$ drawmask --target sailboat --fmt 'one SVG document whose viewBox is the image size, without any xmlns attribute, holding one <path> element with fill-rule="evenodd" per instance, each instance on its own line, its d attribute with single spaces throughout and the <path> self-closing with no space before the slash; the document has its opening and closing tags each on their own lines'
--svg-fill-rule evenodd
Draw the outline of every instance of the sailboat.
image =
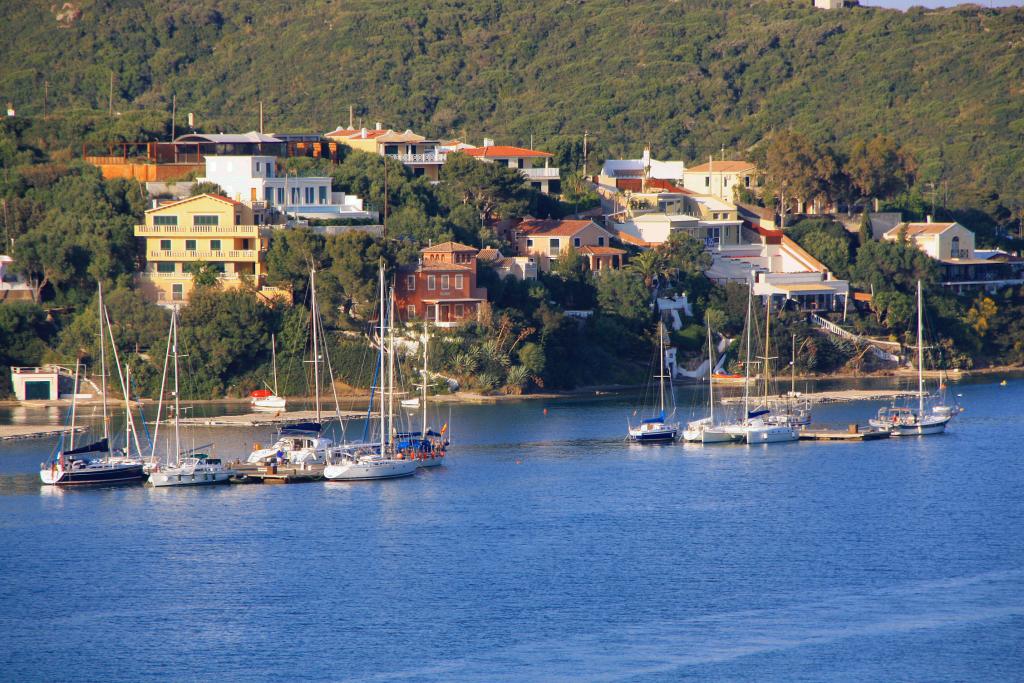
<svg viewBox="0 0 1024 683">
<path fill-rule="evenodd" d="M 751 412 L 748 407 L 749 396 L 745 393 L 745 423 L 743 431 L 746 443 L 751 444 L 790 442 L 799 440 L 798 428 L 788 420 L 777 415 L 772 416 L 772 406 L 769 399 L 771 378 L 771 362 L 774 357 L 770 356 L 770 340 L 771 302 L 770 297 L 766 302 L 766 321 L 764 351 L 763 382 L 764 392 L 761 404 Z M 748 357 L 750 338 L 748 321 Z"/>
<path fill-rule="evenodd" d="M 79 387 L 79 364 L 77 360 L 69 425 L 72 429 L 68 435 L 68 448 L 64 450 L 64 435 L 60 441 L 56 451 L 49 461 L 42 463 L 40 469 L 40 478 L 43 484 L 61 486 L 140 483 L 145 479 L 142 460 L 132 457 L 130 451 L 130 439 L 126 446 L 126 451 L 112 451 L 110 447 L 110 424 L 107 398 L 106 339 L 109 335 L 120 376 L 120 367 L 103 299 L 102 283 L 98 287 L 99 347 L 100 353 L 103 436 L 100 440 L 76 447 L 74 431 Z M 122 384 L 126 401 L 126 429 L 131 437 L 134 424 L 130 408 L 130 392 L 126 385 Z"/>
<path fill-rule="evenodd" d="M 917 282 L 917 329 L 918 405 L 917 409 L 895 406 L 881 408 L 876 418 L 868 420 L 871 426 L 888 431 L 894 436 L 923 435 L 942 433 L 953 416 L 959 412 L 959 408 L 942 405 L 933 405 L 930 412 L 926 412 L 926 399 L 924 383 L 923 304 L 922 282 Z"/>
<path fill-rule="evenodd" d="M 683 431 L 683 439 L 688 442 L 695 443 L 722 443 L 734 441 L 736 436 L 715 423 L 714 392 L 714 349 L 710 324 L 707 324 L 709 358 L 708 375 L 709 389 L 708 393 L 709 403 L 709 412 L 708 416 L 688 423 Z"/>
<path fill-rule="evenodd" d="M 227 483 L 236 472 L 224 466 L 220 459 L 212 458 L 195 448 L 188 450 L 182 450 L 179 416 L 181 411 L 179 381 L 179 352 L 177 318 L 177 309 L 172 309 L 167 351 L 165 357 L 164 369 L 149 469 L 149 484 L 154 487 L 209 485 Z M 159 435 L 160 420 L 167 377 L 168 362 L 173 357 L 174 432 L 173 450 L 167 454 L 166 462 L 160 462 L 154 454 Z"/>
<path fill-rule="evenodd" d="M 424 320 L 423 339 L 423 365 L 421 371 L 420 396 L 416 398 L 421 415 L 421 429 L 417 432 L 396 433 L 397 449 L 401 452 L 410 453 L 416 460 L 419 467 L 433 467 L 443 464 L 449 442 L 445 436 L 448 429 L 447 423 L 438 431 L 428 428 L 428 367 L 429 323 Z M 407 400 L 402 400 L 402 407 L 407 408 Z"/>
<path fill-rule="evenodd" d="M 415 474 L 418 465 L 413 453 L 402 452 L 397 447 L 395 421 L 395 347 L 392 322 L 389 326 L 389 311 L 392 321 L 394 313 L 393 288 L 390 297 L 385 297 L 385 275 L 382 263 L 379 274 L 380 314 L 378 373 L 380 386 L 379 415 L 380 427 L 379 444 L 356 444 L 333 451 L 324 471 L 324 478 L 330 481 L 355 481 L 397 478 Z"/>
<path fill-rule="evenodd" d="M 634 426 L 628 423 L 627 440 L 644 443 L 669 442 L 677 440 L 679 433 L 679 423 L 668 422 L 666 415 L 666 388 L 665 353 L 664 324 L 659 322 L 659 330 L 658 353 L 660 361 L 660 373 L 656 376 L 659 381 L 659 413 L 655 416 L 641 419 L 640 425 Z"/>
<path fill-rule="evenodd" d="M 320 393 L 320 364 L 323 362 L 320 351 L 322 329 L 316 292 L 316 271 L 312 269 L 310 277 L 312 359 L 314 381 L 315 421 L 293 424 L 282 428 L 276 442 L 268 448 L 255 447 L 247 459 L 249 463 L 265 464 L 273 461 L 284 460 L 294 464 L 322 464 L 326 462 L 330 451 L 335 445 L 333 440 L 322 435 L 322 407 Z"/>
<path fill-rule="evenodd" d="M 286 398 L 280 396 L 278 392 L 278 378 L 276 358 L 276 339 L 273 333 L 271 337 L 272 346 L 273 388 L 261 389 L 250 392 L 252 410 L 268 412 L 273 411 L 283 411 L 286 407 Z"/>
</svg>

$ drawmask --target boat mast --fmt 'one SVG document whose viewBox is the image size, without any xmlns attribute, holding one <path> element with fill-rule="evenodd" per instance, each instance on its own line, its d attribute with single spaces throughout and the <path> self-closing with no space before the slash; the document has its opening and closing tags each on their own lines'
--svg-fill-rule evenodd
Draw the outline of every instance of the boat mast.
<svg viewBox="0 0 1024 683">
<path fill-rule="evenodd" d="M 130 400 L 130 366 L 126 361 L 125 368 L 125 384 L 124 393 L 126 418 L 125 431 L 126 438 L 125 447 L 125 452 L 126 456 L 130 456 L 130 446 L 131 442 L 133 421 Z M 138 457 L 142 458 L 141 450 Z"/>
<path fill-rule="evenodd" d="M 168 368 L 172 347 L 174 328 L 174 313 L 176 309 L 172 309 L 172 321 L 169 327 L 167 344 L 161 382 L 156 419 L 151 446 L 150 461 L 155 463 L 155 451 L 157 446 L 165 393 Z"/>
<path fill-rule="evenodd" d="M 75 446 L 76 413 L 77 405 L 77 397 L 79 385 L 79 376 L 81 364 L 80 359 L 76 358 L 76 364 L 71 408 L 70 429 L 70 450 L 74 450 Z"/>
<path fill-rule="evenodd" d="M 770 366 L 769 368 L 770 358 L 769 354 L 770 346 L 770 322 L 771 296 L 766 297 L 766 329 L 764 351 L 764 364 L 763 368 L 764 376 L 764 408 L 768 407 L 769 388 L 770 376 Z"/>
<path fill-rule="evenodd" d="M 102 282 L 98 282 L 98 306 L 99 328 L 100 357 L 101 369 L 101 387 L 102 409 L 103 433 L 104 440 L 109 438 L 109 422 L 107 400 L 106 365 L 105 354 L 104 331 L 104 312 Z"/>
<path fill-rule="evenodd" d="M 274 395 L 278 397 L 278 379 L 276 363 L 276 340 L 275 335 L 276 334 L 272 333 L 272 361 L 273 369 L 274 391 Z"/>
<path fill-rule="evenodd" d="M 379 382 L 381 390 L 384 384 L 383 380 L 385 369 L 384 363 L 385 327 L 385 302 L 384 271 L 383 260 L 381 260 L 379 267 L 380 322 L 379 331 Z M 385 410 L 383 397 L 381 395 L 379 412 L 380 416 L 380 441 L 381 455 L 384 455 L 386 445 L 385 436 L 386 423 L 385 420 Z"/>
<path fill-rule="evenodd" d="M 422 420 L 421 437 L 425 440 L 427 431 L 427 387 L 428 365 L 428 346 L 429 342 L 428 323 L 424 319 L 423 340 L 423 361 L 422 376 L 421 399 L 422 407 L 421 405 Z"/>
<path fill-rule="evenodd" d="M 311 270 L 310 287 L 311 285 L 311 312 L 313 357 L 312 361 L 314 366 L 315 404 L 316 420 L 319 424 L 321 418 L 320 387 L 319 366 L 318 315 L 319 317 L 315 285 L 315 275 L 316 271 L 315 268 Z"/>
<path fill-rule="evenodd" d="M 713 356 L 712 335 L 710 325 L 710 320 L 707 319 L 709 360 L 709 398 L 710 416 L 711 424 L 714 424 L 714 407 L 713 384 L 714 360 Z"/>
<path fill-rule="evenodd" d="M 181 461 L 180 434 L 180 427 L 179 423 L 180 413 L 179 378 L 179 363 L 177 319 L 177 309 L 172 309 L 172 333 L 173 339 L 174 369 L 174 394 L 175 402 L 174 425 L 175 451 L 175 465 L 180 467 Z"/>
<path fill-rule="evenodd" d="M 794 332 L 792 336 L 791 367 L 791 397 L 795 397 L 795 365 L 796 343 L 796 336 Z"/>
<path fill-rule="evenodd" d="M 660 400 L 660 413 L 664 417 L 665 409 L 665 375 L 664 360 L 665 356 L 664 337 L 664 322 L 659 323 L 659 347 L 660 367 L 659 378 Z"/>
<path fill-rule="evenodd" d="M 388 314 L 389 318 L 388 337 L 388 436 L 389 442 L 393 441 L 396 432 L 395 427 L 394 399 L 395 393 L 395 354 L 394 331 L 394 290 L 392 286 L 388 291 Z"/>
<path fill-rule="evenodd" d="M 919 279 L 917 283 L 918 323 L 917 339 L 918 351 L 919 399 L 919 419 L 924 413 L 924 393 L 923 370 L 923 363 L 924 357 L 923 350 L 923 299 L 921 282 Z"/>
<path fill-rule="evenodd" d="M 744 388 L 744 409 L 743 422 L 746 423 L 749 418 L 749 388 L 750 374 L 749 376 L 750 362 L 751 332 L 752 314 L 752 283 L 748 288 L 748 303 L 747 322 L 746 345 L 745 377 Z"/>
</svg>

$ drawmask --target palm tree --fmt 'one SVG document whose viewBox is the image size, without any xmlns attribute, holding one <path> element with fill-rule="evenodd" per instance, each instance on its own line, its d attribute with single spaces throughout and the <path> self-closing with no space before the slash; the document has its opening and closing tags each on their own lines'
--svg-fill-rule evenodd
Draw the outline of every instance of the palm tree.
<svg viewBox="0 0 1024 683">
<path fill-rule="evenodd" d="M 660 286 L 661 282 L 669 277 L 670 273 L 669 265 L 661 252 L 657 250 L 652 249 L 642 252 L 630 260 L 627 268 L 643 277 L 645 285 L 656 296 L 657 290 Z"/>
</svg>

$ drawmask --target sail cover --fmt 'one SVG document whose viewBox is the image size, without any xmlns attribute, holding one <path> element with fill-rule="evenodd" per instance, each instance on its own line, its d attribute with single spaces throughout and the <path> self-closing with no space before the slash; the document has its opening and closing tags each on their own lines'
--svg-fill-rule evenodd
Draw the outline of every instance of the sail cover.
<svg viewBox="0 0 1024 683">
<path fill-rule="evenodd" d="M 281 433 L 283 435 L 300 435 L 319 434 L 322 430 L 322 424 L 315 422 L 305 422 L 291 425 L 282 428 Z"/>
<path fill-rule="evenodd" d="M 108 439 L 105 438 L 101 440 L 63 453 L 64 456 L 84 454 L 95 452 L 109 452 L 109 448 Z"/>
</svg>

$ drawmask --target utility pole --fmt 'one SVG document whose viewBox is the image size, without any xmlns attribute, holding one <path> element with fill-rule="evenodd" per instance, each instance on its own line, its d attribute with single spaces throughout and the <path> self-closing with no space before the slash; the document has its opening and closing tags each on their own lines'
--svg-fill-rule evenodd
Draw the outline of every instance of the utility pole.
<svg viewBox="0 0 1024 683">
<path fill-rule="evenodd" d="M 171 141 L 173 142 L 176 136 L 176 95 L 172 95 L 172 107 L 171 130 Z"/>
<path fill-rule="evenodd" d="M 586 177 L 588 166 L 588 143 L 589 131 L 585 129 L 583 140 L 584 174 Z"/>
<path fill-rule="evenodd" d="M 108 115 L 112 117 L 113 115 L 113 98 L 114 76 L 114 72 L 112 69 L 110 72 L 109 88 L 108 97 Z"/>
<path fill-rule="evenodd" d="M 348 127 L 350 131 L 354 128 L 354 109 L 351 104 L 349 107 L 349 118 Z"/>
<path fill-rule="evenodd" d="M 387 160 L 387 156 L 383 156 L 382 158 L 384 165 L 384 193 L 383 202 L 382 225 L 382 235 L 383 239 L 387 240 L 387 223 L 388 201 L 388 181 Z"/>
<path fill-rule="evenodd" d="M 48 80 L 44 80 L 43 97 L 43 118 L 46 119 L 48 114 Z"/>
<path fill-rule="evenodd" d="M 264 134 L 264 114 L 263 103 L 261 99 L 259 102 L 259 130 L 260 134 Z"/>
</svg>

